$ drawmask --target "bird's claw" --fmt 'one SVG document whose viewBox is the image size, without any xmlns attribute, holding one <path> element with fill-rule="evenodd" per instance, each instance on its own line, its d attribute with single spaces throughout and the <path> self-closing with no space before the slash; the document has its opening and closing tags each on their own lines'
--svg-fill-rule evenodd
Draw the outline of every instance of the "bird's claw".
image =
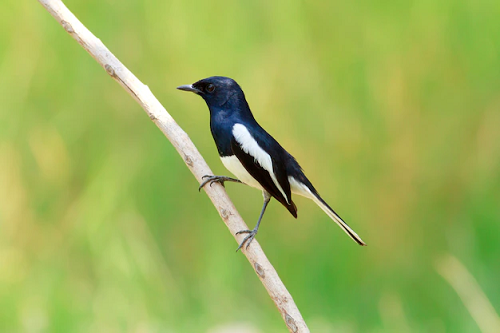
<svg viewBox="0 0 500 333">
<path fill-rule="evenodd" d="M 202 180 L 203 179 L 207 178 L 201 183 L 199 187 L 199 191 L 208 183 L 210 183 L 210 187 L 211 186 L 216 182 L 220 184 L 224 187 L 224 182 L 229 181 L 241 183 L 241 181 L 240 180 L 224 176 L 209 175 L 206 175 L 202 176 Z"/>
<path fill-rule="evenodd" d="M 257 233 L 257 230 L 255 229 L 253 230 L 242 230 L 237 232 L 236 235 L 244 233 L 248 233 L 249 235 L 246 236 L 240 244 L 237 249 L 236 252 L 240 250 L 245 244 L 246 242 L 246 250 L 255 237 Z"/>
<path fill-rule="evenodd" d="M 203 178 L 202 179 L 208 178 L 207 179 L 203 181 L 200 185 L 198 190 L 201 191 L 202 188 L 208 183 L 210 183 L 210 187 L 212 186 L 214 182 L 217 182 L 224 186 L 224 180 L 220 178 L 222 177 L 210 175 L 205 175 L 201 177 Z"/>
</svg>

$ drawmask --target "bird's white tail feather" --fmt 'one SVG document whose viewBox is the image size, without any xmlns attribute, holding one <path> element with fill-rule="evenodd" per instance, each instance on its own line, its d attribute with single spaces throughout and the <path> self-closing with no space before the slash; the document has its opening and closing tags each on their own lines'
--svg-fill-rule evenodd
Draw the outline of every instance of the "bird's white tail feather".
<svg viewBox="0 0 500 333">
<path fill-rule="evenodd" d="M 291 187 L 292 192 L 311 199 L 333 220 L 357 243 L 362 246 L 366 246 L 366 243 L 341 219 L 326 203 L 322 198 L 312 192 L 306 185 L 292 177 L 289 177 L 289 180 Z"/>
<path fill-rule="evenodd" d="M 366 243 L 358 236 L 356 232 L 355 232 L 329 207 L 319 198 L 317 196 L 313 195 L 312 199 L 323 211 L 343 229 L 352 239 L 360 245 L 365 246 L 366 246 Z"/>
</svg>

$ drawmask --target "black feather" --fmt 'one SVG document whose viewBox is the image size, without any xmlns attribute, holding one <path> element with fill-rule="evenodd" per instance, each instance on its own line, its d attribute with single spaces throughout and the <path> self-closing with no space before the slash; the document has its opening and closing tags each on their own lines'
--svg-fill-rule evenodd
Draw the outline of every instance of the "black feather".
<svg viewBox="0 0 500 333">
<path fill-rule="evenodd" d="M 292 215 L 297 219 L 297 208 L 291 198 L 291 194 L 290 185 L 287 179 L 285 183 L 279 182 L 288 197 L 288 201 L 277 187 L 271 177 L 268 171 L 263 168 L 260 164 L 256 162 L 254 157 L 248 154 L 241 148 L 240 144 L 233 139 L 231 143 L 232 152 L 251 176 L 256 179 L 267 192 L 289 210 Z"/>
</svg>

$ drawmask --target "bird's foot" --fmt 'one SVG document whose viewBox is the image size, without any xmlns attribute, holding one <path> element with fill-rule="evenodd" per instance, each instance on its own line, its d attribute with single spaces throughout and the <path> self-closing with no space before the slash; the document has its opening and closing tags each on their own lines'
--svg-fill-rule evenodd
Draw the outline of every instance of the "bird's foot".
<svg viewBox="0 0 500 333">
<path fill-rule="evenodd" d="M 242 183 L 240 180 L 225 176 L 208 175 L 204 175 L 201 179 L 206 179 L 200 184 L 199 189 L 199 191 L 209 182 L 211 187 L 214 182 L 217 182 L 224 186 L 224 182 L 229 181 L 233 182 Z"/>
<path fill-rule="evenodd" d="M 236 233 L 236 235 L 245 233 L 249 233 L 248 234 L 243 240 L 240 244 L 236 251 L 236 252 L 242 248 L 245 244 L 246 242 L 246 250 L 255 237 L 257 233 L 258 229 L 255 229 L 251 230 L 242 230 Z"/>
</svg>

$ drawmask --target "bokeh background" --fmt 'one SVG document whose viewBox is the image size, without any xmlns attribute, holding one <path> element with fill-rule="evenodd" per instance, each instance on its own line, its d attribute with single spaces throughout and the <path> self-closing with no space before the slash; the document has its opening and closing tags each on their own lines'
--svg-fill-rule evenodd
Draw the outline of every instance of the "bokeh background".
<svg viewBox="0 0 500 333">
<path fill-rule="evenodd" d="M 220 162 L 209 130 L 209 112 L 200 97 L 175 90 L 176 86 L 214 75 L 232 76 L 242 85 L 257 120 L 299 160 L 313 184 L 369 245 L 366 249 L 355 245 L 319 208 L 306 199 L 296 198 L 300 217 L 296 220 L 274 200 L 269 207 L 257 238 L 293 296 L 312 332 L 499 332 L 500 294 L 500 2 L 496 1 L 256 1 L 122 1 L 66 1 L 66 5 L 149 87 L 188 134 L 216 173 L 227 174 Z M 173 147 L 128 94 L 78 45 L 36 1 L 3 0 L 0 33 L 0 332 L 287 332 L 281 317 L 243 255 L 234 251 L 237 244 Z M 262 205 L 260 192 L 231 183 L 226 188 L 248 225 L 254 226 Z"/>
</svg>

